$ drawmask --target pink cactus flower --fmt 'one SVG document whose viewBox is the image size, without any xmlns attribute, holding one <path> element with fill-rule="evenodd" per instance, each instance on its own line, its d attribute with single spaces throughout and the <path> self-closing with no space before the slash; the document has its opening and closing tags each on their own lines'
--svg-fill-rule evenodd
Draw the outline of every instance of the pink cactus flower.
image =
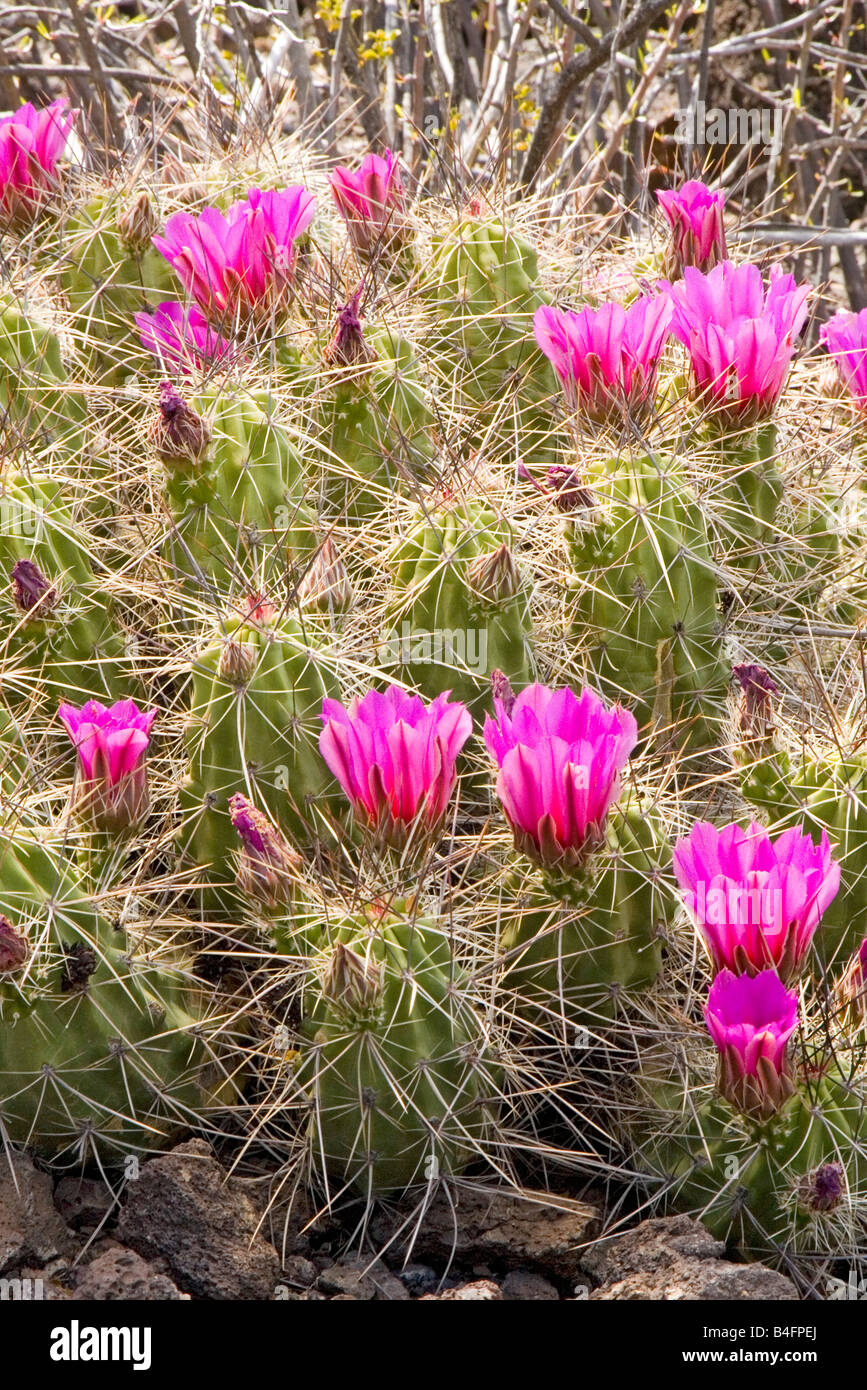
<svg viewBox="0 0 867 1390">
<path fill-rule="evenodd" d="M 433 833 L 440 826 L 457 779 L 456 760 L 472 731 L 472 718 L 464 704 L 450 701 L 446 692 L 440 695 L 428 706 L 419 698 L 392 684 L 384 693 L 374 690 L 353 701 L 348 709 L 331 698 L 323 701 L 322 716 L 324 727 L 319 740 L 321 754 L 352 803 L 356 816 L 399 848 L 421 830 Z"/>
<path fill-rule="evenodd" d="M 68 138 L 78 114 L 77 110 L 69 110 L 65 98 L 60 98 L 39 111 L 28 101 L 12 114 L 0 117 L 0 220 L 9 222 L 31 215 L 47 195 L 57 188 L 57 166 L 66 149 Z"/>
<path fill-rule="evenodd" d="M 149 797 L 145 757 L 156 709 L 141 712 L 132 700 L 120 700 L 108 708 L 96 701 L 89 701 L 80 710 L 69 704 L 61 704 L 58 713 L 76 749 L 78 757 L 78 781 L 75 800 L 75 810 L 101 830 L 115 831 L 133 826 L 147 810 Z"/>
<path fill-rule="evenodd" d="M 153 312 L 143 311 L 134 315 L 142 346 L 155 357 L 165 371 L 174 370 L 189 374 L 203 371 L 213 362 L 230 357 L 233 352 L 233 344 L 211 328 L 203 313 L 194 305 L 186 306 L 174 301 L 163 301 Z"/>
<path fill-rule="evenodd" d="M 772 839 L 761 825 L 752 823 L 746 831 L 734 823 L 721 829 L 700 821 L 674 848 L 675 874 L 715 969 L 757 974 L 771 967 L 786 981 L 799 971 L 822 916 L 834 898 L 840 885 L 840 865 L 832 857 L 826 832 L 817 847 L 798 825 Z"/>
<path fill-rule="evenodd" d="M 766 290 L 758 267 L 751 264 L 736 266 L 724 260 L 706 274 L 687 266 L 680 284 L 662 283 L 674 305 L 671 331 L 685 345 L 690 355 L 694 393 L 715 408 L 724 427 L 752 425 L 772 415 L 786 380 L 798 336 L 807 315 L 808 284 L 797 286 L 792 276 L 774 270 Z"/>
<path fill-rule="evenodd" d="M 716 977 L 710 989 L 705 1014 L 707 1027 L 720 1055 L 720 1088 L 728 1100 L 741 1111 L 763 1120 L 770 1118 L 795 1091 L 788 1069 L 786 1047 L 798 1024 L 798 1002 L 796 993 L 787 989 L 775 971 L 767 970 L 755 975 L 736 975 L 726 969 Z"/>
<path fill-rule="evenodd" d="M 344 219 L 353 244 L 359 253 L 369 256 L 384 240 L 404 232 L 406 204 L 397 156 L 387 149 L 383 155 L 371 153 L 366 155 L 356 172 L 340 165 L 329 175 L 333 198 Z"/>
<path fill-rule="evenodd" d="M 867 308 L 856 314 L 845 311 L 839 312 L 820 328 L 820 339 L 834 360 L 841 379 L 849 389 L 857 405 L 867 411 Z"/>
<path fill-rule="evenodd" d="M 570 407 L 581 410 L 595 423 L 603 424 L 621 421 L 624 413 L 641 416 L 652 407 L 657 377 L 657 363 L 669 329 L 673 310 L 665 295 L 638 298 L 627 309 L 615 302 L 574 313 L 541 305 L 534 317 L 534 332 L 539 348 L 550 360 L 561 381 Z"/>
<path fill-rule="evenodd" d="M 721 189 L 713 193 L 702 181 L 690 180 L 677 189 L 658 191 L 657 197 L 662 212 L 671 229 L 671 237 L 666 258 L 666 273 L 671 280 L 681 279 L 685 267 L 693 267 L 705 273 L 728 257 L 723 217 L 725 194 Z"/>
<path fill-rule="evenodd" d="M 634 715 L 616 704 L 610 710 L 594 692 L 586 688 L 579 697 L 569 688 L 555 690 L 535 683 L 518 694 L 509 710 L 502 699 L 494 697 L 495 717 L 487 716 L 484 731 L 486 746 L 499 767 L 496 789 L 514 833 L 517 847 L 542 866 L 569 871 L 580 866 L 603 840 L 607 813 L 620 792 L 620 774 L 639 738 Z"/>
<path fill-rule="evenodd" d="M 233 205 L 225 214 L 215 207 L 205 208 L 198 218 L 183 211 L 169 218 L 163 235 L 153 237 L 153 244 L 171 264 L 188 292 L 212 321 L 268 311 L 284 300 L 292 281 L 297 255 L 296 242 L 312 222 L 316 207 L 315 198 L 298 184 L 279 191 L 250 190 L 246 198 Z"/>
</svg>

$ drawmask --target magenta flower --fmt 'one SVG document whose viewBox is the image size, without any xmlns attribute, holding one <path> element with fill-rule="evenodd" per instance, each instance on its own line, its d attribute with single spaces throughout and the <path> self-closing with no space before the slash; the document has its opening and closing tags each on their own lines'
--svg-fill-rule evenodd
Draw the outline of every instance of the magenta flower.
<svg viewBox="0 0 867 1390">
<path fill-rule="evenodd" d="M 728 1100 L 740 1110 L 761 1119 L 769 1119 L 795 1091 L 787 1065 L 786 1046 L 798 1023 L 798 1002 L 796 993 L 787 989 L 774 970 L 767 970 L 753 976 L 724 970 L 715 979 L 710 989 L 705 1014 L 707 1027 L 720 1055 L 720 1088 Z"/>
<path fill-rule="evenodd" d="M 210 327 L 203 313 L 194 305 L 186 306 L 174 301 L 163 301 L 153 312 L 143 311 L 134 315 L 142 345 L 157 359 L 164 371 L 177 370 L 187 374 L 206 370 L 207 365 L 232 355 L 234 345 Z"/>
<path fill-rule="evenodd" d="M 706 274 L 687 266 L 680 284 L 663 284 L 675 307 L 670 329 L 686 347 L 690 356 L 694 391 L 719 411 L 723 425 L 750 425 L 771 416 L 782 391 L 795 349 L 795 344 L 807 314 L 808 285 L 797 286 L 792 276 L 774 271 L 766 291 L 758 266 L 747 264 L 736 267 L 729 261 L 723 261 Z"/>
<path fill-rule="evenodd" d="M 383 155 L 367 154 L 356 171 L 338 165 L 330 176 L 331 191 L 335 202 L 345 221 L 353 245 L 361 254 L 368 255 L 387 237 L 403 232 L 406 207 L 398 160 L 389 149 Z"/>
<path fill-rule="evenodd" d="M 297 253 L 296 242 L 314 219 L 316 200 L 300 184 L 277 191 L 250 190 L 247 198 L 233 205 L 225 214 L 215 207 L 205 208 L 198 218 L 184 211 L 169 218 L 163 235 L 152 238 L 155 246 L 174 268 L 186 290 L 212 320 L 270 310 L 285 298 L 292 281 Z"/>
<path fill-rule="evenodd" d="M 70 132 L 78 114 L 77 110 L 68 110 L 66 98 L 61 98 L 39 111 L 28 102 L 11 114 L 0 118 L 0 220 L 9 221 L 32 214 L 46 195 L 57 188 L 57 165 L 65 150 Z"/>
<path fill-rule="evenodd" d="M 438 828 L 457 780 L 456 760 L 472 731 L 472 720 L 466 706 L 441 694 L 429 705 L 393 684 L 383 693 L 373 690 L 346 708 L 335 700 L 325 699 L 322 712 L 324 727 L 319 740 L 321 754 L 353 804 L 356 815 L 398 847 L 405 843 L 417 821 L 431 833 Z"/>
<path fill-rule="evenodd" d="M 823 831 L 819 847 L 796 825 L 773 839 L 755 822 L 746 831 L 734 823 L 721 829 L 700 821 L 674 848 L 674 868 L 679 885 L 716 970 L 727 969 L 755 974 L 772 966 L 784 980 L 792 978 L 800 969 L 822 915 L 836 896 L 840 882 L 840 865 L 832 858 L 827 834 Z"/>
<path fill-rule="evenodd" d="M 667 257 L 667 273 L 672 280 L 680 279 L 685 267 L 693 267 L 705 273 L 727 257 L 723 214 L 725 195 L 723 191 L 712 192 L 702 181 L 690 180 L 677 189 L 658 191 L 657 196 L 661 210 L 672 231 Z"/>
<path fill-rule="evenodd" d="M 673 308 L 665 295 L 638 298 L 628 309 L 615 302 L 577 313 L 541 306 L 534 315 L 534 332 L 539 347 L 550 360 L 561 381 L 570 407 L 582 410 L 595 423 L 621 420 L 624 412 L 640 415 L 651 408 L 656 385 L 658 360 L 669 329 Z"/>
<path fill-rule="evenodd" d="M 101 829 L 112 831 L 129 827 L 136 823 L 148 808 L 149 800 L 145 756 L 149 743 L 150 730 L 157 713 L 155 709 L 141 712 L 132 700 L 120 700 L 108 708 L 96 701 L 89 701 L 80 709 L 61 703 L 58 713 L 76 749 L 78 757 L 78 782 L 75 805 L 78 812 Z"/>
<path fill-rule="evenodd" d="M 517 695 L 509 713 L 502 699 L 494 697 L 495 717 L 486 716 L 484 740 L 499 769 L 496 789 L 514 833 L 517 847 L 542 866 L 570 870 L 581 864 L 603 840 L 606 817 L 620 790 L 620 774 L 637 742 L 638 728 L 632 713 L 615 704 L 610 710 L 594 692 L 586 688 L 579 697 L 569 688 L 555 690 L 535 683 Z"/>
<path fill-rule="evenodd" d="M 841 310 L 820 328 L 820 339 L 834 360 L 841 379 L 848 387 L 857 405 L 867 411 L 867 308 L 856 314 Z"/>
</svg>

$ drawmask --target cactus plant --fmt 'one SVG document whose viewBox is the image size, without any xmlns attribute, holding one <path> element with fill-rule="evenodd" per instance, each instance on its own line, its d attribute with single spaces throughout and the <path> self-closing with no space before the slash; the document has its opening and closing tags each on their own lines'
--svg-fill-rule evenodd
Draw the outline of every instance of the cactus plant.
<svg viewBox="0 0 867 1390">
<path fill-rule="evenodd" d="M 136 954 L 95 905 L 91 886 L 75 879 L 59 842 L 20 832 L 5 840 L 0 858 L 0 1071 L 4 1077 L 0 1107 L 0 1124 L 5 1140 L 25 1145 L 64 1162 L 120 1162 L 128 1155 L 157 1147 L 195 1122 L 210 1103 L 208 1070 L 213 1057 L 206 1019 L 183 964 Z"/>
<path fill-rule="evenodd" d="M 61 273 L 62 285 L 73 314 L 72 323 L 81 351 L 88 357 L 103 384 L 123 384 L 142 356 L 134 326 L 135 313 L 168 297 L 177 288 L 170 267 L 150 243 L 159 223 L 147 191 L 133 196 L 109 189 L 73 211 L 66 220 L 64 255 Z"/>
<path fill-rule="evenodd" d="M 430 698 L 448 690 L 473 709 L 487 696 L 492 673 L 498 669 L 518 689 L 531 681 L 534 668 L 528 586 L 512 555 L 514 536 L 511 526 L 479 500 L 439 508 L 420 507 L 412 511 L 406 533 L 392 552 L 389 561 L 394 580 L 387 629 L 379 652 L 382 665 Z"/>
<path fill-rule="evenodd" d="M 273 420 L 268 397 L 226 390 L 197 398 L 190 406 L 168 381 L 161 388 L 159 408 L 149 435 L 164 466 L 166 500 L 175 525 L 166 545 L 170 567 L 192 593 L 204 588 L 223 601 L 262 585 L 271 588 L 285 582 L 292 569 L 316 550 L 316 542 L 304 502 L 300 460 L 286 432 Z"/>
<path fill-rule="evenodd" d="M 2 614 L 3 641 L 8 663 L 4 679 L 7 700 L 32 703 L 47 695 L 52 704 L 61 696 L 113 694 L 130 679 L 124 654 L 124 638 L 105 579 L 97 576 L 90 561 L 93 540 L 60 481 L 34 473 L 28 477 L 12 472 L 6 474 L 0 492 L 0 571 L 7 573 L 9 584 Z"/>
<path fill-rule="evenodd" d="M 436 318 L 432 340 L 432 359 L 468 419 L 467 442 L 491 455 L 518 456 L 526 466 L 555 464 L 563 443 L 557 432 L 554 407 L 559 395 L 555 376 L 533 339 L 533 314 L 547 300 L 539 280 L 538 255 L 528 242 L 499 220 L 470 212 L 447 234 L 434 237 L 426 291 Z"/>
<path fill-rule="evenodd" d="M 489 1109 L 497 1094 L 495 1072 L 488 1054 L 485 1032 L 466 992 L 466 985 L 453 960 L 449 936 L 435 919 L 417 913 L 408 903 L 393 902 L 388 910 L 374 910 L 332 926 L 312 964 L 322 977 L 305 992 L 305 1030 L 310 1040 L 301 1056 L 295 1080 L 312 1105 L 308 1138 L 317 1165 L 336 1189 L 348 1184 L 367 1199 L 400 1192 L 458 1174 L 483 1151 L 491 1125 Z"/>
<path fill-rule="evenodd" d="M 716 1236 L 747 1256 L 782 1259 L 796 1251 L 845 1253 L 857 1247 L 859 1222 L 857 1205 L 866 1175 L 864 1084 L 849 1072 L 843 1057 L 802 1058 L 796 1067 L 786 1057 L 786 1044 L 797 1026 L 797 998 L 786 990 L 772 970 L 751 979 L 724 972 L 713 985 L 708 1003 L 708 1022 L 721 1056 L 718 1085 L 708 1088 L 703 1051 L 691 1037 L 680 1044 L 680 1056 L 646 1058 L 639 1087 L 644 1103 L 636 1108 L 633 1134 L 636 1164 L 655 1180 L 652 1191 L 667 1207 L 699 1216 Z M 748 985 L 765 1006 L 749 1010 L 749 1022 L 736 1025 L 721 1011 L 727 997 L 745 993 Z"/>
<path fill-rule="evenodd" d="M 574 572 L 574 633 L 577 638 L 589 630 L 594 642 L 590 657 L 597 686 L 611 698 L 627 700 L 642 726 L 662 747 L 678 745 L 697 752 L 717 743 L 728 678 L 722 655 L 716 572 L 701 511 L 679 464 L 672 459 L 647 457 L 608 460 L 600 470 L 587 473 L 593 496 L 574 494 L 574 506 L 567 514 L 567 543 Z"/>
<path fill-rule="evenodd" d="M 428 469 L 433 452 L 431 433 L 434 420 L 420 376 L 414 350 L 407 340 L 382 330 L 365 338 L 359 315 L 360 296 L 358 292 L 339 312 L 334 335 L 324 354 L 324 370 L 319 372 L 312 403 L 315 451 L 321 466 L 322 509 L 352 522 L 371 518 L 386 509 L 394 492 L 414 490 Z"/>
<path fill-rule="evenodd" d="M 183 862 L 197 866 L 203 904 L 215 909 L 238 900 L 232 879 L 233 854 L 237 847 L 229 802 L 238 793 L 263 806 L 298 846 L 309 847 L 328 837 L 332 779 L 317 747 L 323 698 L 339 694 L 336 680 L 325 658 L 308 644 L 296 620 L 278 615 L 270 604 L 252 599 L 241 614 L 230 615 L 191 665 L 192 691 L 187 732 L 188 772 L 181 794 L 182 825 L 179 841 Z"/>
<path fill-rule="evenodd" d="M 55 331 L 41 323 L 7 295 L 0 299 L 0 443 L 3 453 L 14 454 L 23 464 L 44 450 L 65 461 L 76 458 L 84 448 L 83 426 L 86 413 L 82 398 L 73 391 L 62 357 L 60 342 Z"/>
</svg>

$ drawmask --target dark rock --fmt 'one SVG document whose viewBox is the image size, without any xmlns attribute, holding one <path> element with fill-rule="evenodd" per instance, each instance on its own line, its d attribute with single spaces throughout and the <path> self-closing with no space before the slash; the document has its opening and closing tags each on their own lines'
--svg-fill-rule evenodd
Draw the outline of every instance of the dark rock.
<svg viewBox="0 0 867 1390">
<path fill-rule="evenodd" d="M 412 1297 L 416 1297 L 436 1291 L 440 1283 L 440 1278 L 432 1267 L 416 1263 L 410 1263 L 397 1272 L 397 1276 Z"/>
<path fill-rule="evenodd" d="M 544 1277 L 534 1272 L 523 1270 L 509 1272 L 503 1283 L 503 1298 L 509 1301 L 557 1301 L 560 1297 L 558 1290 Z"/>
<path fill-rule="evenodd" d="M 159 1272 L 132 1250 L 118 1248 L 101 1255 L 82 1269 L 77 1279 L 74 1297 L 78 1300 L 117 1301 L 173 1301 L 189 1299 L 189 1295 L 182 1293 L 168 1276 Z"/>
<path fill-rule="evenodd" d="M 501 1301 L 503 1297 L 503 1291 L 495 1282 L 488 1280 L 479 1280 L 437 1293 L 424 1295 L 419 1301 Z"/>
<path fill-rule="evenodd" d="M 118 1238 L 147 1259 L 164 1258 L 180 1288 L 198 1297 L 209 1299 L 272 1299 L 280 1279 L 280 1261 L 276 1249 L 259 1234 L 260 1214 L 240 1182 L 226 1177 L 204 1140 L 193 1140 L 144 1164 L 137 1180 L 128 1186 L 128 1199 L 118 1222 Z"/>
<path fill-rule="evenodd" d="M 71 1248 L 69 1233 L 54 1204 L 51 1178 L 37 1170 L 27 1155 L 6 1153 L 0 1157 L 0 1273 L 24 1265 L 44 1266 L 50 1261 L 69 1252 Z"/>
<path fill-rule="evenodd" d="M 410 1296 L 402 1282 L 392 1274 L 380 1261 L 367 1259 L 360 1256 L 344 1256 L 320 1272 L 317 1282 L 318 1290 L 330 1295 L 350 1297 L 357 1300 L 406 1301 Z"/>
<path fill-rule="evenodd" d="M 738 1265 L 724 1259 L 725 1248 L 697 1220 L 684 1216 L 648 1220 L 622 1235 L 602 1241 L 582 1255 L 582 1268 L 599 1287 L 589 1294 L 590 1300 L 794 1300 L 798 1296 L 794 1285 L 784 1276 L 758 1264 Z"/>
<path fill-rule="evenodd" d="M 54 1190 L 54 1202 L 61 1216 L 67 1225 L 77 1230 L 93 1230 L 100 1226 L 115 1205 L 116 1199 L 105 1183 L 83 1178 L 66 1177 L 60 1180 Z"/>
<path fill-rule="evenodd" d="M 572 1279 L 578 1272 L 583 1251 L 601 1227 L 601 1213 L 596 1205 L 541 1193 L 517 1195 L 500 1190 L 460 1189 L 435 1197 L 420 1223 L 406 1221 L 408 1213 L 399 1209 L 396 1215 L 382 1216 L 373 1224 L 373 1238 L 383 1245 L 394 1239 L 390 1247 L 396 1255 L 409 1250 L 404 1241 L 412 1240 L 411 1254 L 416 1258 L 470 1265 L 481 1264 L 506 1270 L 536 1267 L 558 1278 Z M 402 1226 L 412 1235 L 394 1234 Z"/>
</svg>

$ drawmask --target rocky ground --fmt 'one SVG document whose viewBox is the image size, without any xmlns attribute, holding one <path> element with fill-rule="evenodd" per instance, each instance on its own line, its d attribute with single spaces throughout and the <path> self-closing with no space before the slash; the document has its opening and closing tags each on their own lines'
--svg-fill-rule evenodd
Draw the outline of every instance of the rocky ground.
<svg viewBox="0 0 867 1390">
<path fill-rule="evenodd" d="M 616 1236 L 599 1239 L 603 1213 L 594 1201 L 565 1201 L 557 1210 L 529 1192 L 523 1196 L 465 1189 L 436 1200 L 419 1231 L 400 1210 L 379 1214 L 367 1229 L 368 1248 L 387 1251 L 384 1258 L 347 1249 L 347 1233 L 294 1207 L 288 1227 L 243 1182 L 227 1175 L 205 1142 L 196 1139 L 144 1164 L 118 1204 L 101 1182 L 64 1176 L 55 1184 L 25 1156 L 15 1156 L 0 1174 L 0 1279 L 30 1281 L 31 1296 L 57 1300 L 440 1300 L 451 1301 L 660 1300 L 795 1300 L 798 1294 L 792 1281 L 762 1265 L 738 1265 L 725 1260 L 723 1248 L 699 1223 L 683 1216 L 648 1220 Z"/>
</svg>

